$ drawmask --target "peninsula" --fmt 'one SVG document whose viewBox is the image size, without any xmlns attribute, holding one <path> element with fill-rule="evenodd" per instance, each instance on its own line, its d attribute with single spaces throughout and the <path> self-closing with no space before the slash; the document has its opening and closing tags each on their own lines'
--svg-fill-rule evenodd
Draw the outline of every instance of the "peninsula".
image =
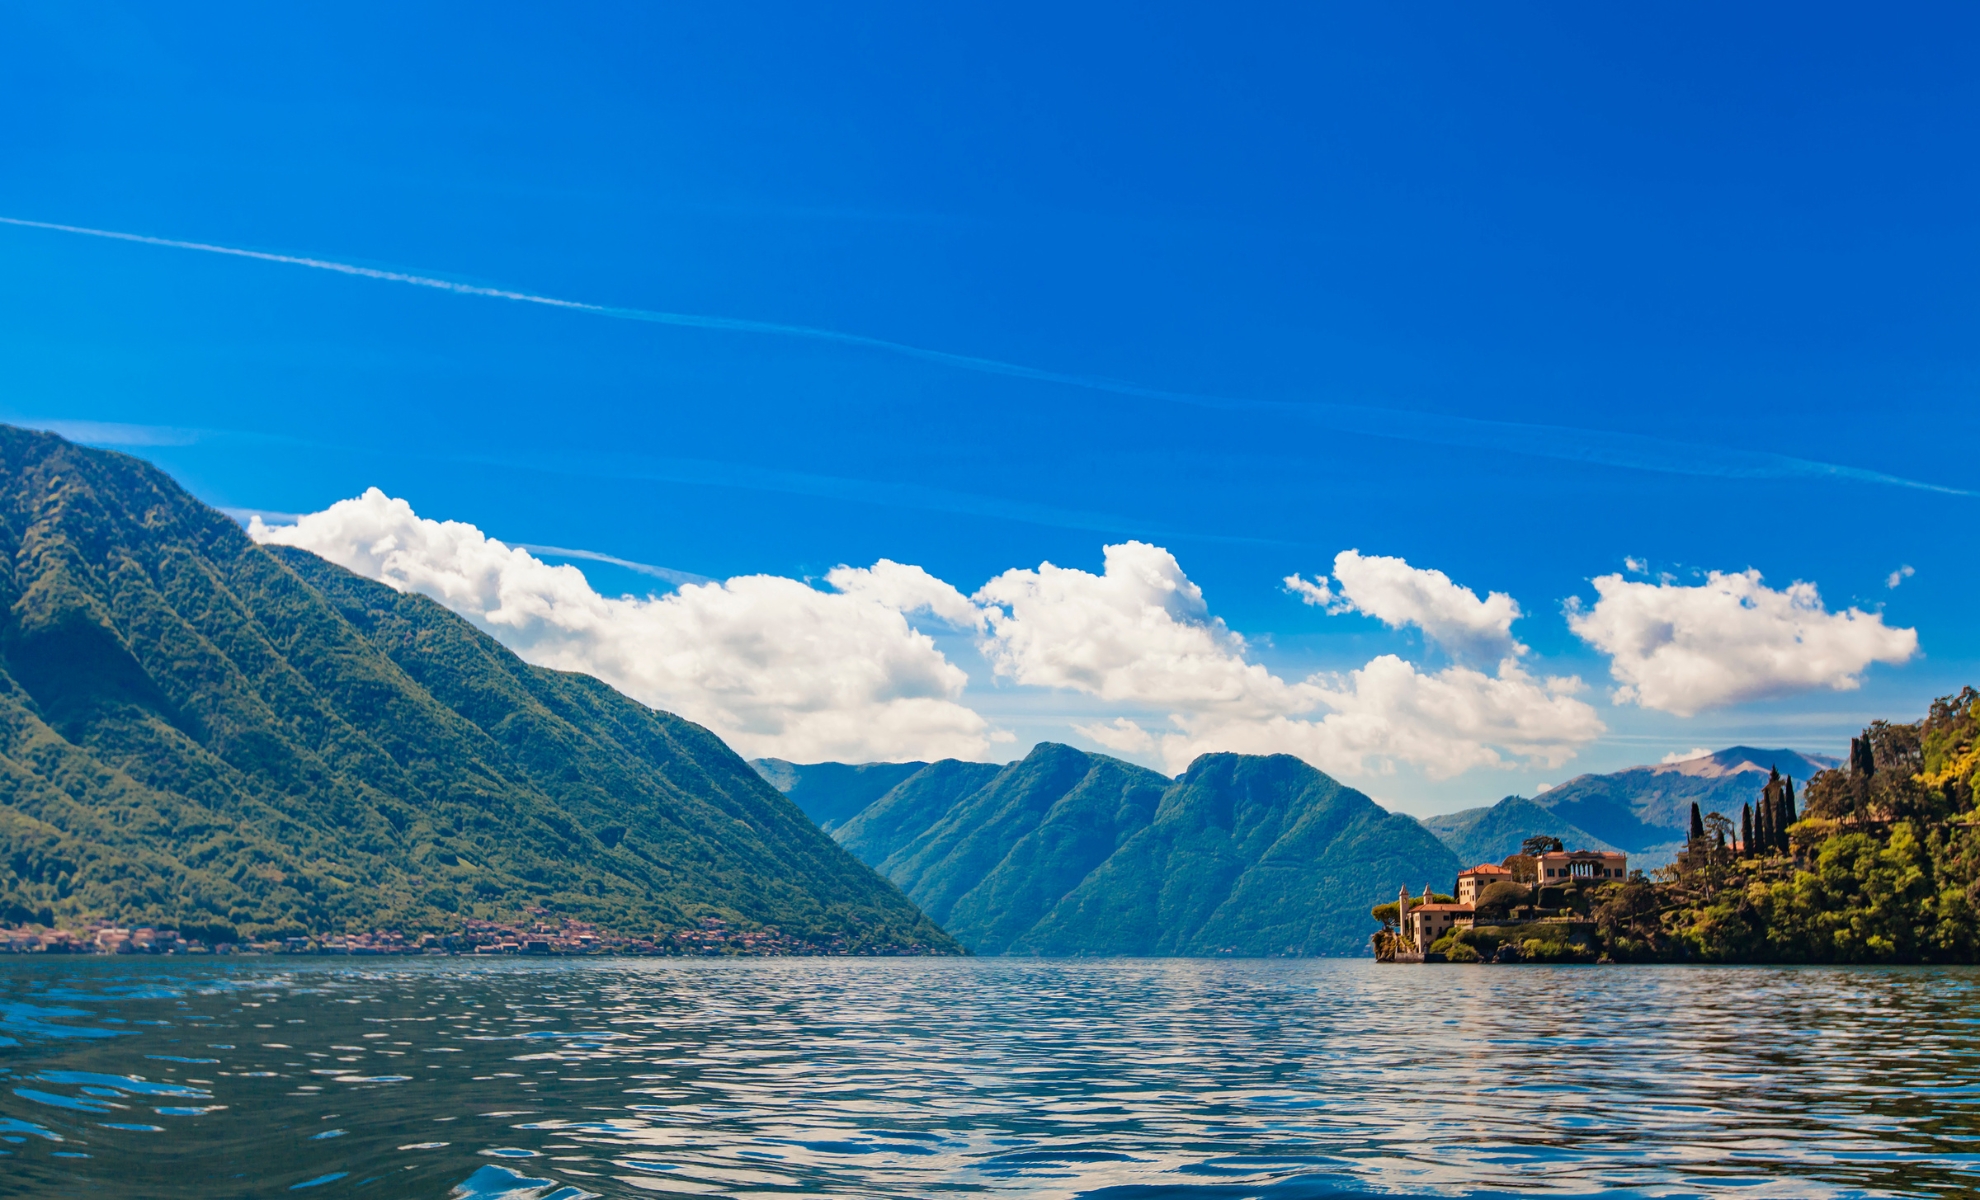
<svg viewBox="0 0 1980 1200">
<path fill-rule="evenodd" d="M 1793 778 L 1773 772 L 1735 817 L 1692 804 L 1689 836 L 1675 861 L 1648 874 L 1630 869 L 1619 851 L 1567 850 L 1557 837 L 1535 836 L 1499 864 L 1480 864 L 1458 874 L 1452 894 L 1408 894 L 1371 910 L 1383 927 L 1372 938 L 1377 959 L 1386 962 L 1587 962 L 1970 963 L 1980 956 L 1980 827 L 1974 792 L 1980 783 L 1980 693 L 1970 687 L 1934 702 L 1925 718 L 1911 723 L 1875 722 L 1854 739 L 1845 765 L 1819 772 L 1797 793 Z"/>
</svg>

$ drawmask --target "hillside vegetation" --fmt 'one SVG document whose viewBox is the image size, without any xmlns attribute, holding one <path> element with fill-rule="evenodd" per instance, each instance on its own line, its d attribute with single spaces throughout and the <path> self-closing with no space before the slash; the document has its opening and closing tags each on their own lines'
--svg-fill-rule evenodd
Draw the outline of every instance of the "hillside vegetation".
<svg viewBox="0 0 1980 1200">
<path fill-rule="evenodd" d="M 1739 772 L 1739 779 L 1755 785 L 1721 799 L 1724 811 L 1690 805 L 1683 849 L 1674 862 L 1652 873 L 1596 884 L 1494 882 L 1479 896 L 1475 928 L 1456 930 L 1426 949 L 1450 961 L 1697 961 L 1735 963 L 1980 963 L 1980 695 L 1970 688 L 1935 702 L 1921 721 L 1905 724 L 1877 721 L 1854 741 L 1847 765 L 1818 771 L 1796 797 L 1787 780 Z M 1393 904 L 1377 918 L 1396 920 Z"/>
<path fill-rule="evenodd" d="M 0 426 L 0 921 L 77 923 L 95 917 L 202 932 L 210 940 L 365 929 L 452 931 L 468 916 L 508 920 L 539 909 L 625 933 L 665 931 L 709 918 L 851 948 L 955 946 L 894 887 L 852 858 L 705 728 L 635 703 L 592 678 L 531 667 L 437 603 L 369 582 L 299 550 L 265 549 L 143 461 Z"/>
<path fill-rule="evenodd" d="M 1736 853 L 1712 841 L 1692 848 L 1654 889 L 1661 915 L 1651 936 L 1640 938 L 1644 953 L 1691 955 L 1711 961 L 1904 963 L 1980 961 L 1980 817 L 1974 798 L 1980 783 L 1980 694 L 1969 688 L 1934 703 L 1922 721 L 1905 724 L 1877 721 L 1856 740 L 1849 764 L 1817 774 L 1803 790 L 1801 819 L 1787 830 L 1790 852 Z"/>
<path fill-rule="evenodd" d="M 1046 742 L 1007 767 L 944 760 L 916 771 L 833 832 L 842 844 L 896 882 L 966 946 L 979 953 L 1058 955 L 1308 955 L 1364 953 L 1376 924 L 1367 914 L 1372 901 L 1394 895 L 1398 877 L 1424 882 L 1454 876 L 1459 862 L 1430 832 L 1290 756 L 1205 755 L 1175 780 L 1112 758 Z"/>
</svg>

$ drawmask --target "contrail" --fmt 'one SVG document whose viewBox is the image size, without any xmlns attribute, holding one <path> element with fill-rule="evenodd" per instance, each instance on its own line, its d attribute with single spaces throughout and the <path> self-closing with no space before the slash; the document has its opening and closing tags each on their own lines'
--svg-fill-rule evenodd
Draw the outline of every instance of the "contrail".
<svg viewBox="0 0 1980 1200">
<path fill-rule="evenodd" d="M 717 582 L 710 577 L 626 559 L 595 551 L 538 544 L 517 542 L 505 544 L 536 554 L 601 562 L 625 568 L 678 585 L 705 584 Z"/>
<path fill-rule="evenodd" d="M 1332 431 L 1398 440 L 1506 452 L 1560 460 L 1692 476 L 1747 479 L 1827 478 L 1965 496 L 1980 493 L 1838 464 L 1627 433 L 1564 426 L 1496 421 L 1359 405 L 1249 400 L 1171 391 L 1104 377 L 1061 372 L 818 327 L 602 305 L 321 259 L 1 216 L 2 224 L 291 265 L 448 292 L 675 327 L 800 339 L 870 350 L 967 371 L 1201 408 L 1276 414 Z"/>
</svg>

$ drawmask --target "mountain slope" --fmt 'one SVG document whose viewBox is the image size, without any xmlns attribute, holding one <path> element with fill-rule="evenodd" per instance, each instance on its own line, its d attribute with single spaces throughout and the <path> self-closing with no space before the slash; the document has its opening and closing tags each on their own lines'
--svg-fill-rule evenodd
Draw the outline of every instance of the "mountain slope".
<svg viewBox="0 0 1980 1200">
<path fill-rule="evenodd" d="M 959 801 L 996 778 L 1004 768 L 994 764 L 940 760 L 909 777 L 834 831 L 833 836 L 850 854 L 877 868 L 946 815 Z"/>
<path fill-rule="evenodd" d="M 1045 742 L 953 805 L 940 819 L 878 864 L 880 871 L 899 885 L 960 941 L 980 953 L 1001 953 L 1151 819 L 1168 779 L 1149 769 Z"/>
<path fill-rule="evenodd" d="M 1372 904 L 1392 898 L 1398 885 L 1448 887 L 1460 864 L 1426 829 L 1287 756 L 1206 755 L 1177 780 L 1107 757 L 1045 742 L 1024 759 L 1003 767 L 943 760 L 913 774 L 834 832 L 841 844 L 896 882 L 962 943 L 978 953 L 1046 954 L 1259 955 L 1359 954 L 1366 950 Z"/>
<path fill-rule="evenodd" d="M 1577 849 L 1614 850 L 1613 846 L 1579 828 L 1552 811 L 1524 797 L 1507 796 L 1495 805 L 1422 820 L 1422 824 L 1443 842 L 1466 866 L 1499 862 L 1518 851 L 1525 838 L 1543 835 L 1560 838 L 1565 845 Z"/>
<path fill-rule="evenodd" d="M 953 945 L 894 888 L 854 861 L 706 729 L 637 704 L 591 678 L 534 668 L 435 603 L 364 580 L 299 550 L 265 550 L 145 462 L 0 426 L 0 918 L 91 918 L 208 929 L 213 938 L 378 928 L 452 930 L 464 915 L 512 919 L 537 906 L 626 933 L 674 929 L 706 916 L 856 946 Z"/>
<path fill-rule="evenodd" d="M 1165 791 L 1153 823 L 1135 836 L 1010 948 L 1013 953 L 1164 955 L 1306 955 L 1363 953 L 1370 930 L 1369 906 L 1393 895 L 1399 883 L 1442 885 L 1461 868 L 1452 853 L 1412 818 L 1391 813 L 1294 757 L 1214 754 L 1201 757 Z"/>
<path fill-rule="evenodd" d="M 824 831 L 832 831 L 900 783 L 926 766 L 926 762 L 847 764 L 829 762 L 814 764 L 795 764 L 780 758 L 751 759 L 749 764 L 773 786 L 788 797 Z"/>
</svg>

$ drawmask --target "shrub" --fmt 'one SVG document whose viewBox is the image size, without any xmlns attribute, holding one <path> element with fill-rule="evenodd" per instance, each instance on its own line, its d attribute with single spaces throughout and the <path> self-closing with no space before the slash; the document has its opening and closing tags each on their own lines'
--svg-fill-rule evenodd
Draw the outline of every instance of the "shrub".
<svg viewBox="0 0 1980 1200">
<path fill-rule="evenodd" d="M 1498 881 L 1487 886 L 1480 894 L 1475 904 L 1475 911 L 1479 917 L 1503 917 L 1509 914 L 1512 908 L 1528 904 L 1531 896 L 1530 890 L 1522 884 L 1508 881 Z"/>
</svg>

